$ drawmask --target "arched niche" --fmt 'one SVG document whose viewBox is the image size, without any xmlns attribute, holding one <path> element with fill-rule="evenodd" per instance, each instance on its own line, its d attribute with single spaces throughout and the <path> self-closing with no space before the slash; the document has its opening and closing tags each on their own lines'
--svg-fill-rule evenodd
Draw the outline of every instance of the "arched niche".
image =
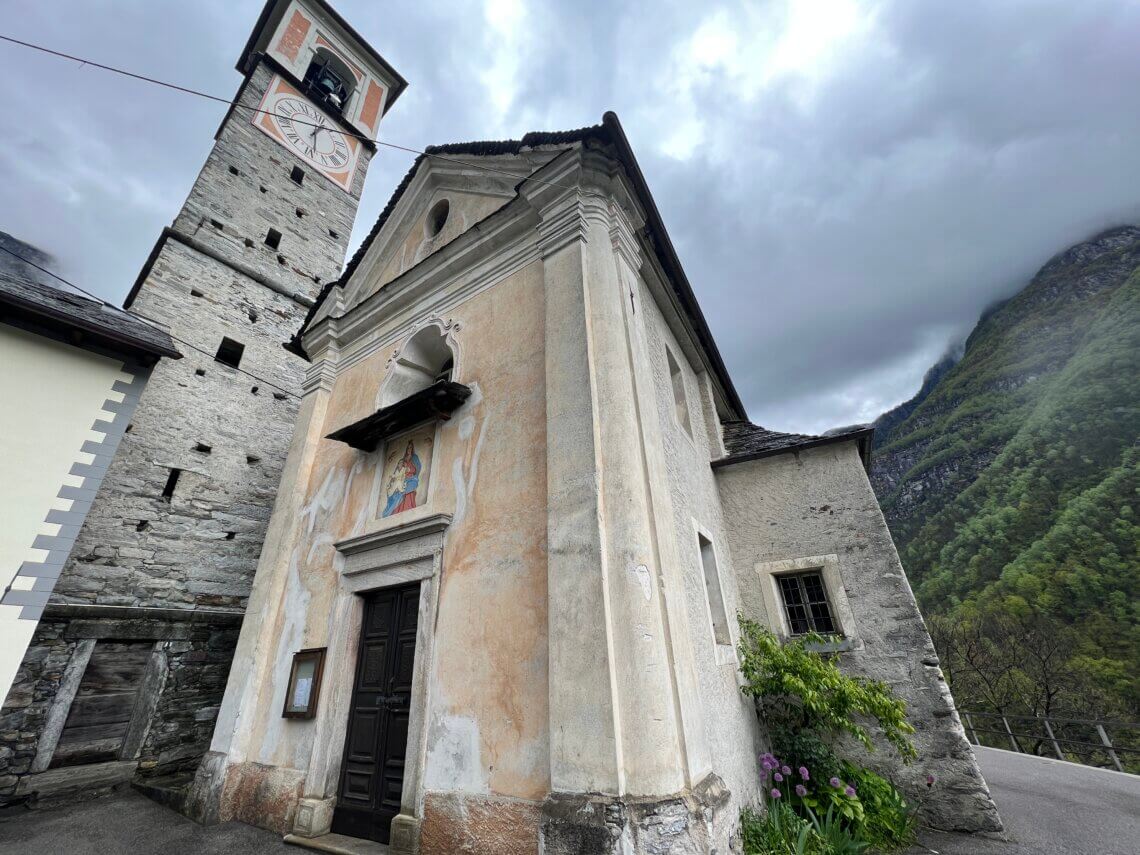
<svg viewBox="0 0 1140 855">
<path fill-rule="evenodd" d="M 453 336 L 459 325 L 454 323 L 433 320 L 416 330 L 389 361 L 387 374 L 381 386 L 377 401 L 379 410 L 390 406 L 441 380 L 457 380 L 458 350 Z"/>
</svg>

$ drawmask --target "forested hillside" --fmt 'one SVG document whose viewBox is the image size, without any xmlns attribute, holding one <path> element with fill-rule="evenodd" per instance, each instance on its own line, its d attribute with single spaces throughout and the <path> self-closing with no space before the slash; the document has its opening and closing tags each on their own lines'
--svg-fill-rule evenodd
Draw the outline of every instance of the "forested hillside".
<svg viewBox="0 0 1140 855">
<path fill-rule="evenodd" d="M 1022 291 L 981 318 L 957 363 L 936 365 L 918 397 L 880 419 L 872 478 L 910 579 L 931 626 L 960 703 L 1017 713 L 1136 718 L 1140 715 L 1140 445 L 1140 228 L 1123 226 L 1073 247 L 1050 260 Z"/>
</svg>

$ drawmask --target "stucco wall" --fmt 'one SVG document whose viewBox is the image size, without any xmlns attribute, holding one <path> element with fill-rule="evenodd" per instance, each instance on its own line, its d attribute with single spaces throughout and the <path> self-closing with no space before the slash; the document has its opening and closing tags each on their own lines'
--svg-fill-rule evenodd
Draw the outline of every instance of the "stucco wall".
<svg viewBox="0 0 1140 855">
<path fill-rule="evenodd" d="M 405 514 L 449 513 L 453 517 L 445 537 L 435 647 L 438 652 L 430 670 L 427 722 L 429 746 L 423 777 L 425 790 L 539 799 L 549 790 L 546 669 L 545 450 L 542 266 L 532 264 L 448 312 L 448 320 L 457 324 L 460 353 L 454 379 L 473 388 L 472 397 L 437 431 L 427 504 Z M 291 550 L 288 571 L 272 620 L 257 631 L 272 646 L 251 677 L 261 686 L 256 711 L 243 711 L 240 758 L 285 769 L 307 770 L 314 748 L 314 722 L 280 717 L 292 654 L 299 649 L 335 644 L 341 615 L 337 608 L 342 560 L 333 543 L 402 522 L 399 516 L 377 520 L 383 478 L 382 449 L 368 454 L 334 441 L 318 439 L 312 473 L 303 487 L 302 528 Z M 322 425 L 312 435 L 321 436 L 374 412 L 387 360 L 402 341 L 395 339 L 337 376 Z M 321 702 L 327 702 L 331 679 L 353 680 L 351 672 L 327 676 Z"/>
<path fill-rule="evenodd" d="M 502 197 L 451 188 L 438 190 L 429 196 L 421 212 L 403 232 L 389 237 L 383 251 L 382 269 L 379 275 L 369 279 L 360 299 L 377 290 L 432 253 L 438 250 L 508 201 Z M 432 235 L 426 221 L 432 210 L 442 199 L 448 202 L 448 215 L 442 229 L 436 234 Z"/>
<path fill-rule="evenodd" d="M 644 284 L 641 301 L 657 404 L 656 414 L 664 444 L 674 519 L 660 522 L 671 526 L 677 543 L 690 629 L 691 654 L 695 662 L 707 741 L 710 749 L 712 770 L 723 779 L 733 797 L 733 809 L 722 812 L 735 820 L 740 808 L 759 800 L 759 773 L 760 733 L 753 704 L 740 693 L 735 645 L 738 635 L 735 614 L 741 608 L 734 565 L 715 477 L 709 464 L 719 445 L 718 426 L 706 376 L 696 374 Z M 715 643 L 697 535 L 698 529 L 713 543 L 733 645 L 726 648 Z M 668 347 L 683 372 L 692 436 L 685 432 L 675 416 L 673 392 L 666 353 Z"/>
<path fill-rule="evenodd" d="M 0 591 L 49 591 L 54 579 L 16 576 L 23 562 L 43 562 L 50 550 L 32 547 L 36 537 L 61 535 L 62 525 L 45 521 L 50 511 L 70 512 L 75 501 L 57 496 L 62 486 L 82 487 L 85 476 L 70 474 L 74 464 L 92 464 L 95 455 L 82 451 L 84 443 L 103 443 L 107 434 L 94 430 L 96 420 L 113 421 L 115 414 L 102 409 L 108 400 L 122 402 L 125 394 L 111 389 L 116 380 L 129 384 L 135 378 L 123 371 L 123 361 L 6 325 L 0 325 L 0 362 L 6 369 L 0 377 L 0 432 L 4 445 L 0 460 L 0 482 L 8 487 L 0 493 Z M 36 625 L 36 619 L 21 619 L 22 605 L 0 604 L 0 703 L 7 694 Z"/>
<path fill-rule="evenodd" d="M 916 728 L 917 760 L 906 767 L 885 747 L 866 759 L 922 804 L 924 819 L 937 827 L 982 830 L 999 828 L 996 811 L 964 735 L 934 651 L 854 443 L 842 443 L 731 465 L 716 470 L 744 614 L 775 629 L 779 621 L 765 611 L 756 564 L 830 554 L 838 556 L 838 568 L 854 620 L 853 650 L 842 654 L 843 668 L 887 682 L 907 702 L 910 721 Z M 926 788 L 926 775 L 935 775 L 937 789 Z"/>
</svg>

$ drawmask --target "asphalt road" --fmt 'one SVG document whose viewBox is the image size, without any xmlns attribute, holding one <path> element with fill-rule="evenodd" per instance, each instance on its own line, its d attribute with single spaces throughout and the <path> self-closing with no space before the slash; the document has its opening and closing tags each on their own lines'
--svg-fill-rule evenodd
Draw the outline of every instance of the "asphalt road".
<svg viewBox="0 0 1140 855">
<path fill-rule="evenodd" d="M 919 836 L 923 846 L 912 848 L 911 853 L 937 852 L 941 855 L 1140 855 L 1140 777 L 994 749 L 976 748 L 978 760 L 1005 826 L 1005 841 L 972 836 L 926 833 Z"/>
<path fill-rule="evenodd" d="M 1005 840 L 963 835 L 922 833 L 921 844 L 907 855 L 974 855 L 1140 855 L 1140 777 L 983 748 L 977 750 L 979 761 L 1006 827 Z M 50 810 L 7 809 L 0 812 L 0 852 L 4 855 L 195 855 L 289 855 L 304 851 L 284 845 L 278 835 L 236 822 L 210 827 L 202 827 L 128 789 L 115 795 Z"/>
</svg>

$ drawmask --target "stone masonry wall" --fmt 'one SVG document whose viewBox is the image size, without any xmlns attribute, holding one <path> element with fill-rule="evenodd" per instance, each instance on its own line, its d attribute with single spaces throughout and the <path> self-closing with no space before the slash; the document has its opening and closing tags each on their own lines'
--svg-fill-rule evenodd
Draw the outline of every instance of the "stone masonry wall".
<svg viewBox="0 0 1140 855">
<path fill-rule="evenodd" d="M 250 124 L 250 110 L 237 108 L 223 121 L 215 146 L 130 308 L 134 313 L 167 326 L 178 339 L 182 360 L 163 360 L 154 371 L 53 594 L 51 603 L 128 607 L 151 627 L 140 637 L 134 620 L 121 621 L 113 632 L 118 639 L 153 639 L 165 655 L 167 670 L 140 758 L 140 772 L 156 775 L 192 768 L 207 748 L 236 642 L 236 618 L 245 607 L 293 427 L 304 362 L 281 347 L 303 322 L 309 298 L 340 272 L 370 154 L 362 150 L 352 195 L 342 191 Z M 44 622 L 34 638 L 0 718 L 0 777 L 27 773 L 62 673 L 75 647 L 76 629 L 65 620 Z M 261 63 L 242 86 L 240 104 L 255 108 L 273 73 Z M 147 610 L 171 608 L 225 612 L 213 626 Z M 224 336 L 245 345 L 238 370 L 213 359 Z M 283 233 L 279 249 L 271 249 L 263 241 L 270 226 Z M 290 177 L 294 165 L 306 171 L 300 185 Z M 171 495 L 163 494 L 175 469 L 179 473 Z M 280 292 L 302 294 L 298 301 Z"/>
<path fill-rule="evenodd" d="M 77 644 L 77 640 L 63 638 L 64 624 L 50 622 L 45 619 L 40 621 L 0 714 L 0 805 L 14 788 L 19 776 L 29 772 L 36 753 L 39 735 L 45 723 L 49 707 L 58 689 L 60 680 Z"/>
<path fill-rule="evenodd" d="M 183 345 L 184 359 L 162 362 L 155 370 L 56 589 L 55 601 L 134 606 L 242 608 L 248 594 L 295 417 L 302 362 L 280 346 L 300 321 L 301 306 L 180 243 L 168 241 L 133 306 L 138 313 L 169 325 L 177 336 L 212 354 L 225 336 L 246 345 L 240 364 L 245 374 Z M 171 496 L 162 495 L 172 469 L 182 470 Z M 272 381 L 272 386 L 249 375 Z"/>
<path fill-rule="evenodd" d="M 83 638 L 152 638 L 156 649 L 164 655 L 166 672 L 160 679 L 161 692 L 150 729 L 137 758 L 141 775 L 169 774 L 194 767 L 209 742 L 236 643 L 238 626 L 232 622 L 222 625 L 185 621 L 71 620 L 48 617 L 41 619 L 17 677 L 16 686 L 0 715 L 0 804 L 20 777 L 30 772 L 44 725 L 68 664 Z"/>
<path fill-rule="evenodd" d="M 852 649 L 840 655 L 843 669 L 887 682 L 906 702 L 919 758 L 907 766 L 887 746 L 858 758 L 894 780 L 919 806 L 924 821 L 937 828 L 976 831 L 1001 830 L 1000 820 L 960 724 L 936 656 L 854 443 L 843 443 L 736 464 L 716 470 L 745 615 L 776 628 L 777 618 L 766 613 L 756 563 L 835 554 L 854 622 Z M 927 774 L 935 777 L 935 787 L 926 788 Z"/>
<path fill-rule="evenodd" d="M 342 190 L 309 165 L 299 160 L 253 125 L 251 120 L 274 73 L 266 64 L 259 64 L 240 92 L 238 104 L 219 131 L 216 142 L 173 226 L 176 230 L 302 294 L 314 297 L 322 284 L 338 276 L 343 265 L 371 153 L 362 147 L 351 195 Z M 264 242 L 270 227 L 282 234 L 279 248 L 273 249 Z M 291 177 L 293 168 L 300 167 L 305 174 L 299 185 Z"/>
</svg>

